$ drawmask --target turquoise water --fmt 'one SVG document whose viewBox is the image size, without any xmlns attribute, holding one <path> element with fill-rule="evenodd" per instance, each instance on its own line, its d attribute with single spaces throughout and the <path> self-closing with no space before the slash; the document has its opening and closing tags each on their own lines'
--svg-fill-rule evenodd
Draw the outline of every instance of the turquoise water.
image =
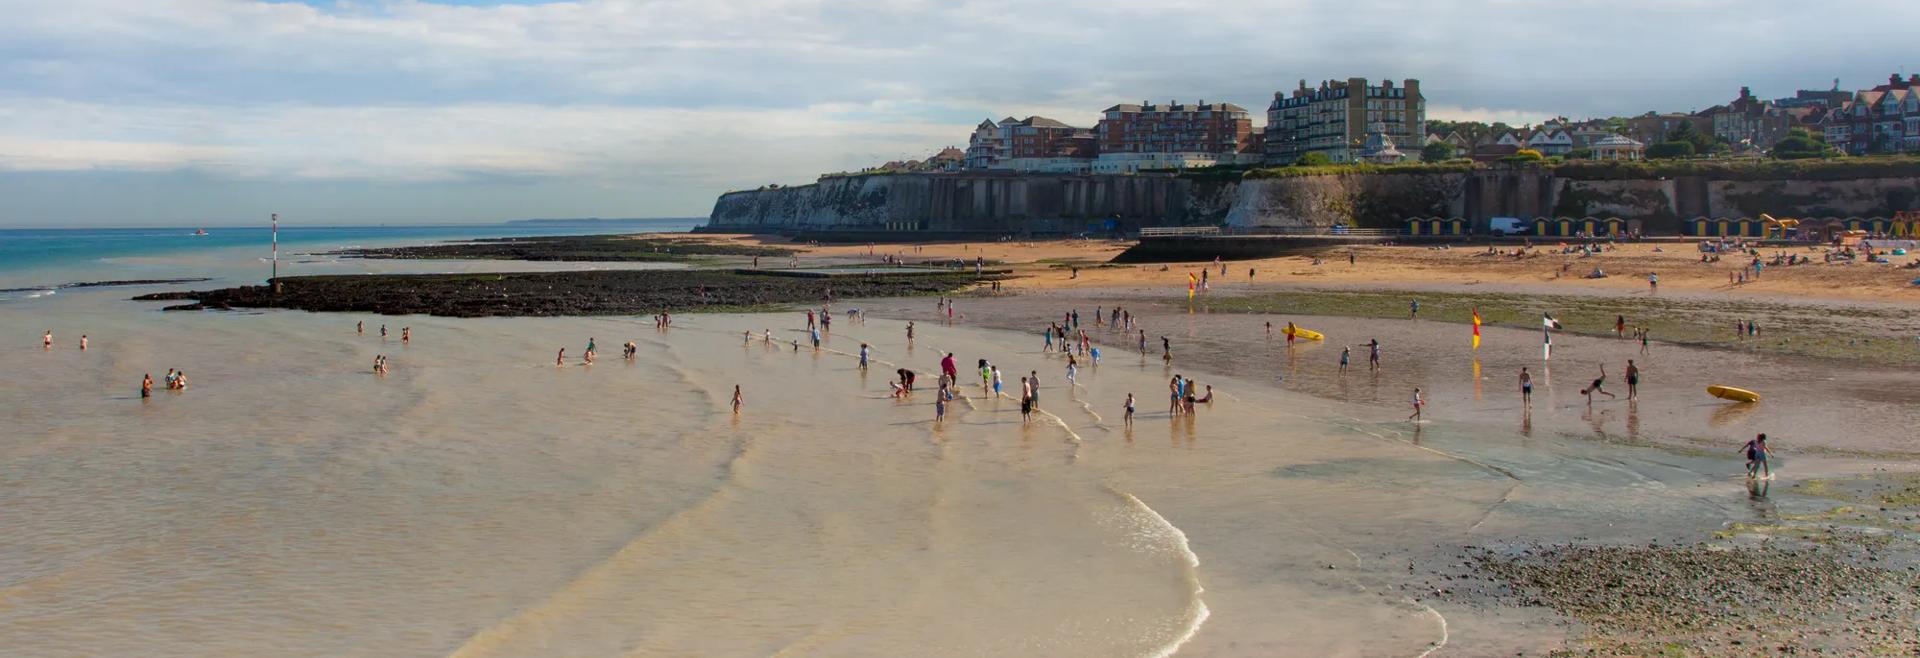
<svg viewBox="0 0 1920 658">
<path fill-rule="evenodd" d="M 170 256 L 202 251 L 256 247 L 263 258 L 271 253 L 271 228 L 263 227 L 228 227 L 209 229 L 207 235 L 193 236 L 194 228 L 26 229 L 0 229 L 0 275 L 30 270 L 63 269 L 111 258 Z M 348 246 L 360 243 L 404 241 L 441 241 L 499 237 L 644 232 L 684 232 L 699 224 L 699 219 L 677 218 L 612 222 L 414 226 L 280 227 L 279 238 L 283 259 L 292 250 L 315 246 Z M 65 281 L 38 281 L 37 285 L 60 285 Z"/>
</svg>

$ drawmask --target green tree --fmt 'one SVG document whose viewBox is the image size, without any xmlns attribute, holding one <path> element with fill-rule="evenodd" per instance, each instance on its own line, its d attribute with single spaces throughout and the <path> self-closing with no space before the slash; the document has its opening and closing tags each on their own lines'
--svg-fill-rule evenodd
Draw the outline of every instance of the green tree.
<svg viewBox="0 0 1920 658">
<path fill-rule="evenodd" d="M 1690 157 L 1696 153 L 1693 143 L 1688 141 L 1674 140 L 1651 145 L 1646 148 L 1645 156 L 1649 159 L 1665 159 Z"/>
<path fill-rule="evenodd" d="M 1437 141 L 1429 143 L 1422 147 L 1420 157 L 1422 162 L 1441 162 L 1452 158 L 1454 151 L 1452 144 Z"/>
<path fill-rule="evenodd" d="M 1630 131 L 1630 126 L 1627 118 L 1621 117 L 1612 117 L 1605 120 L 1604 129 L 1609 132 L 1618 135 L 1627 135 Z"/>
<path fill-rule="evenodd" d="M 1310 151 L 1299 157 L 1294 163 L 1295 166 L 1318 166 L 1331 164 L 1331 160 L 1324 152 L 1318 151 Z"/>
<path fill-rule="evenodd" d="M 1667 142 L 1685 142 L 1691 145 L 1692 151 L 1687 155 L 1719 153 L 1731 151 L 1731 145 L 1724 140 L 1710 133 L 1701 131 L 1691 122 L 1683 122 L 1667 135 Z"/>
<path fill-rule="evenodd" d="M 1590 148 L 1576 148 L 1569 151 L 1565 157 L 1569 160 L 1573 160 L 1592 159 L 1593 153 Z"/>
<path fill-rule="evenodd" d="M 1789 130 L 1788 135 L 1774 144 L 1771 154 L 1774 158 L 1784 160 L 1818 158 L 1830 157 L 1834 152 L 1824 141 L 1823 136 L 1814 134 L 1804 129 L 1795 128 Z"/>
</svg>

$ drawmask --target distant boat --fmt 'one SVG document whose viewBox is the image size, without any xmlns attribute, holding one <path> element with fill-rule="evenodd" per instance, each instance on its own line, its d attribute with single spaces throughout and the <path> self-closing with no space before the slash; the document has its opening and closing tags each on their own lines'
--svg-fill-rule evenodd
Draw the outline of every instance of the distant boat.
<svg viewBox="0 0 1920 658">
<path fill-rule="evenodd" d="M 210 234 L 203 229 L 197 229 L 190 235 L 197 236 L 206 236 Z"/>
</svg>

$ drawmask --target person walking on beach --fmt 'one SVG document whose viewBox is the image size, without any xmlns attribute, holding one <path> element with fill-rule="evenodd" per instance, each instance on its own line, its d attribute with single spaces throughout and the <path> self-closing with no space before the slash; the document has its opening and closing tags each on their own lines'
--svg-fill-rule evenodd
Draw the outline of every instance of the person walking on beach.
<svg viewBox="0 0 1920 658">
<path fill-rule="evenodd" d="M 1044 337 L 1043 352 L 1051 352 L 1053 347 L 1054 326 L 1050 323 L 1049 327 L 1045 330 Z"/>
<path fill-rule="evenodd" d="M 1380 368 L 1380 345 L 1377 339 L 1370 339 L 1369 347 L 1370 349 L 1369 357 L 1370 371 L 1378 371 Z"/>
<path fill-rule="evenodd" d="M 1628 387 L 1628 394 L 1627 399 L 1631 401 L 1637 399 L 1637 386 L 1639 379 L 1639 370 L 1632 359 L 1629 359 L 1626 368 L 1625 374 Z"/>
<path fill-rule="evenodd" d="M 1767 437 L 1765 433 L 1759 433 L 1756 438 L 1746 443 L 1741 449 L 1747 457 L 1746 468 L 1749 480 L 1757 475 L 1762 475 L 1763 479 L 1771 479 L 1770 467 L 1768 461 L 1771 452 L 1766 443 Z"/>
<path fill-rule="evenodd" d="M 1650 273 L 1648 279 L 1650 294 L 1657 293 L 1657 288 L 1659 281 L 1657 273 Z"/>
<path fill-rule="evenodd" d="M 1163 346 L 1163 361 L 1167 362 L 1171 362 L 1170 343 L 1170 339 L 1164 334 L 1161 339 Z"/>
<path fill-rule="evenodd" d="M 1527 367 L 1523 367 L 1519 377 L 1519 384 L 1523 399 L 1523 406 L 1530 407 L 1531 394 L 1532 390 L 1532 378 Z"/>
<path fill-rule="evenodd" d="M 983 395 L 988 395 L 991 391 L 991 372 L 990 365 L 986 359 L 978 359 L 979 371 L 982 381 L 983 391 Z"/>
<path fill-rule="evenodd" d="M 1037 371 L 1031 371 L 1028 379 L 1030 395 L 1031 400 L 1034 407 L 1038 409 L 1040 393 L 1039 391 L 1040 387 Z"/>
<path fill-rule="evenodd" d="M 1623 315 L 1616 315 L 1616 324 L 1615 328 L 1617 337 L 1624 338 L 1625 336 L 1625 323 Z"/>
<path fill-rule="evenodd" d="M 858 368 L 863 371 L 867 370 L 869 365 L 870 348 L 867 343 L 860 344 Z"/>
<path fill-rule="evenodd" d="M 1147 341 L 1144 330 L 1139 330 L 1138 339 L 1138 351 L 1144 356 L 1147 352 Z"/>
<path fill-rule="evenodd" d="M 1134 396 L 1131 392 L 1127 394 L 1124 406 L 1124 413 L 1123 420 L 1125 427 L 1131 428 L 1135 411 L 1135 400 Z"/>
<path fill-rule="evenodd" d="M 952 394 L 950 388 L 943 381 L 936 395 L 935 404 L 936 417 L 934 421 L 938 422 L 943 421 L 946 413 L 947 401 L 951 398 Z"/>
<path fill-rule="evenodd" d="M 1349 262 L 1350 266 L 1354 266 L 1356 263 L 1356 257 L 1354 252 L 1350 250 L 1348 254 L 1349 258 Z"/>
<path fill-rule="evenodd" d="M 1646 356 L 1649 352 L 1649 339 L 1650 329 L 1644 327 L 1640 329 L 1639 336 L 1640 349 L 1639 353 Z"/>
<path fill-rule="evenodd" d="M 153 390 L 153 381 L 149 372 L 143 375 L 140 394 L 140 398 L 150 398 Z"/>
<path fill-rule="evenodd" d="M 807 329 L 811 331 L 816 328 L 816 318 L 813 310 L 808 309 L 805 311 L 806 323 Z"/>
<path fill-rule="evenodd" d="M 1419 388 L 1414 388 L 1411 402 L 1413 409 L 1413 413 L 1409 416 L 1408 420 L 1418 422 L 1421 417 L 1423 408 L 1425 403 L 1423 399 Z"/>
<path fill-rule="evenodd" d="M 1344 345 L 1339 358 L 1339 373 L 1348 373 L 1351 349 L 1351 345 Z"/>
<path fill-rule="evenodd" d="M 1617 396 L 1602 389 L 1606 375 L 1604 368 L 1604 364 L 1600 364 L 1600 376 L 1594 380 L 1590 386 L 1582 390 L 1581 394 L 1586 395 L 1589 408 L 1592 406 L 1592 396 L 1595 392 L 1608 395 L 1610 399 L 1617 398 Z"/>
<path fill-rule="evenodd" d="M 1295 343 L 1297 331 L 1297 327 L 1293 322 L 1289 321 L 1284 330 L 1286 341 L 1289 348 L 1293 347 Z"/>
<path fill-rule="evenodd" d="M 1066 367 L 1066 378 L 1070 387 L 1075 384 L 1077 371 L 1077 362 L 1074 356 L 1070 354 L 1068 360 Z"/>
<path fill-rule="evenodd" d="M 1418 298 L 1410 301 L 1410 310 L 1409 319 L 1412 320 L 1416 319 L 1420 306 Z"/>
<path fill-rule="evenodd" d="M 939 363 L 942 375 L 950 381 L 957 382 L 957 362 L 953 353 L 949 352 L 941 359 Z"/>
<path fill-rule="evenodd" d="M 910 320 L 906 326 L 906 337 L 908 342 L 911 343 L 914 338 L 914 323 Z"/>
<path fill-rule="evenodd" d="M 821 340 L 819 330 L 816 328 L 809 328 L 811 344 L 812 343 L 813 350 L 818 351 L 821 345 Z"/>
<path fill-rule="evenodd" d="M 1001 374 L 997 366 L 990 366 L 991 376 L 991 389 L 993 397 L 998 398 L 1002 391 L 1002 386 L 1003 382 Z"/>
<path fill-rule="evenodd" d="M 1031 383 L 1024 376 L 1022 379 L 1021 407 L 1022 419 L 1023 424 L 1030 420 L 1033 407 L 1033 395 Z"/>
<path fill-rule="evenodd" d="M 557 355 L 556 360 L 556 366 L 564 366 L 564 356 L 565 352 L 564 348 L 560 348 Z"/>
</svg>

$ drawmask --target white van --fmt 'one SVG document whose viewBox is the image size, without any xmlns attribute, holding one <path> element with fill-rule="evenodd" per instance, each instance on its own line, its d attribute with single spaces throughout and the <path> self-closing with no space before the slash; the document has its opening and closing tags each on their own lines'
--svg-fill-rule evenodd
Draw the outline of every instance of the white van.
<svg viewBox="0 0 1920 658">
<path fill-rule="evenodd" d="M 1490 232 L 1493 236 L 1522 235 L 1526 234 L 1530 227 L 1522 219 L 1514 217 L 1495 217 L 1490 219 Z"/>
</svg>

